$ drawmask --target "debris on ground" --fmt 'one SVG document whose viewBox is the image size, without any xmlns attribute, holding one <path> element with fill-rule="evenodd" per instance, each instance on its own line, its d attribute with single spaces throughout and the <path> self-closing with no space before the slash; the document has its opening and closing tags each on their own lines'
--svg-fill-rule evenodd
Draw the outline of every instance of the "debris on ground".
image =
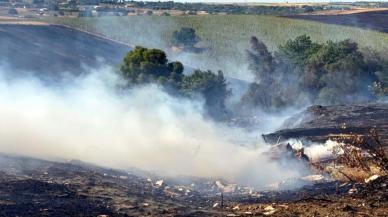
<svg viewBox="0 0 388 217">
<path fill-rule="evenodd" d="M 223 180 L 214 180 L 202 178 L 181 178 L 177 179 L 156 177 L 150 174 L 134 175 L 125 171 L 112 170 L 78 162 L 68 162 L 60 163 L 21 157 L 0 155 L 0 216 L 264 216 L 347 216 L 351 213 L 363 216 L 385 216 L 388 212 L 388 176 L 378 176 L 372 175 L 366 180 L 359 182 L 348 181 L 344 182 L 335 180 L 327 179 L 322 175 L 310 175 L 303 178 L 308 184 L 292 190 L 282 188 L 273 190 L 259 191 L 246 187 L 228 183 Z"/>
</svg>

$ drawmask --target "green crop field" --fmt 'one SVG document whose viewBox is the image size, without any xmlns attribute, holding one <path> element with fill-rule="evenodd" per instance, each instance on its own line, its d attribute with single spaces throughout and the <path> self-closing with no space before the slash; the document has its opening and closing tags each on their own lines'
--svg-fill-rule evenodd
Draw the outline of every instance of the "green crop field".
<svg viewBox="0 0 388 217">
<path fill-rule="evenodd" d="M 219 68 L 225 71 L 236 70 L 244 66 L 245 50 L 248 46 L 249 38 L 254 35 L 266 43 L 270 50 L 274 50 L 280 44 L 299 35 L 306 34 L 316 41 L 322 42 L 330 40 L 336 40 L 351 39 L 359 44 L 362 49 L 369 47 L 379 52 L 384 53 L 388 52 L 388 34 L 359 28 L 328 24 L 309 21 L 270 16 L 240 15 L 210 15 L 208 16 L 172 16 L 168 17 L 156 16 L 101 17 L 85 18 L 45 18 L 48 22 L 67 25 L 95 33 L 101 34 L 110 38 L 134 45 L 140 45 L 148 47 L 165 48 L 170 39 L 172 32 L 184 26 L 191 27 L 195 29 L 209 51 L 205 53 L 197 55 L 188 55 L 187 58 L 195 60 L 198 67 L 207 67 L 213 69 Z M 204 64 L 197 64 L 199 62 Z"/>
</svg>

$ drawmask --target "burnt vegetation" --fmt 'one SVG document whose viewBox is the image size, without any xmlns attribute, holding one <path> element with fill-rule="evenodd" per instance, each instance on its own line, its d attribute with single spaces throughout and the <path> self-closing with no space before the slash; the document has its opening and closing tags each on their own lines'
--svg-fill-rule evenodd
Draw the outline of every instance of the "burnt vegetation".
<svg viewBox="0 0 388 217">
<path fill-rule="evenodd" d="M 339 137 L 334 139 L 339 142 L 339 146 L 332 151 L 335 157 L 335 162 L 340 165 L 344 165 L 351 169 L 347 171 L 342 168 L 338 170 L 340 174 L 346 177 L 350 181 L 360 181 L 360 177 L 369 177 L 377 173 L 385 175 L 388 175 L 388 158 L 384 149 L 385 144 L 382 143 L 379 135 L 376 129 L 372 129 L 368 135 L 362 136 L 354 134 L 346 135 L 342 135 Z"/>
<path fill-rule="evenodd" d="M 106 64 L 112 65 L 119 64 L 122 57 L 131 47 L 126 45 L 117 43 L 114 41 L 103 38 L 84 32 L 75 30 L 67 27 L 55 25 L 30 25 L 4 24 L 0 26 L 0 60 L 7 64 L 11 68 L 19 74 L 22 72 L 33 72 L 36 76 L 48 79 L 55 80 L 62 76 L 64 71 L 70 72 L 73 74 L 79 74 L 85 67 L 94 67 Z"/>
<path fill-rule="evenodd" d="M 1 166 L 0 171 L 0 216 L 97 216 L 101 217 L 112 216 L 217 216 L 254 215 L 258 216 L 267 215 L 278 216 L 303 215 L 321 215 L 344 216 L 360 215 L 365 216 L 384 216 L 387 210 L 387 176 L 376 176 L 368 182 L 351 180 L 341 181 L 322 181 L 306 185 L 294 190 L 257 191 L 247 188 L 239 187 L 231 192 L 224 192 L 220 197 L 220 193 L 227 184 L 210 179 L 188 178 L 162 180 L 157 176 L 139 171 L 133 173 L 103 168 L 75 161 L 63 163 L 59 163 L 21 157 L 0 155 Z"/>
</svg>

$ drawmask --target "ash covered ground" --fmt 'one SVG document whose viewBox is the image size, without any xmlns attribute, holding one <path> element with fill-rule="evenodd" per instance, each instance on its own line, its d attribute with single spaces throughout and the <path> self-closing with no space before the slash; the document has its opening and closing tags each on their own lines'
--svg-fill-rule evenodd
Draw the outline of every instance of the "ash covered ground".
<svg viewBox="0 0 388 217">
<path fill-rule="evenodd" d="M 194 178 L 167 179 L 138 171 L 130 172 L 121 171 L 98 167 L 77 161 L 63 162 L 57 162 L 45 161 L 31 158 L 1 155 L 0 160 L 0 216 L 169 216 L 247 216 L 251 215 L 260 216 L 268 215 L 279 216 L 386 216 L 388 209 L 388 177 L 373 177 L 367 182 L 347 182 L 331 181 L 318 179 L 294 190 L 278 190 L 258 191 L 218 180 Z"/>
</svg>

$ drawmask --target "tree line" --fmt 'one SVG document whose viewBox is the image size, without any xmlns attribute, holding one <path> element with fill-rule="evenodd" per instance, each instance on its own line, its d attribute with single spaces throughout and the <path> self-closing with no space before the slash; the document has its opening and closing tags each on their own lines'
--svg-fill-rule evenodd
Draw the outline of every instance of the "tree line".
<svg viewBox="0 0 388 217">
<path fill-rule="evenodd" d="M 371 51 L 365 52 L 360 51 L 357 43 L 347 40 L 337 42 L 329 41 L 325 43 L 315 43 L 307 35 L 302 35 L 279 46 L 275 52 L 270 52 L 265 44 L 255 37 L 251 38 L 249 47 L 246 51 L 247 60 L 249 64 L 249 72 L 254 75 L 254 79 L 236 107 L 242 112 L 251 111 L 259 111 L 274 112 L 285 108 L 312 103 L 330 105 L 348 103 L 361 103 L 387 99 L 388 95 L 388 62 L 379 55 Z M 196 70 L 191 74 L 187 75 L 183 73 L 184 67 L 182 63 L 176 61 L 170 62 L 165 52 L 158 49 L 150 49 L 142 47 L 137 47 L 125 56 L 120 68 L 120 73 L 128 82 L 130 86 L 142 85 L 149 83 L 157 83 L 171 94 L 191 98 L 201 96 L 204 100 L 206 110 L 209 116 L 218 119 L 226 118 L 233 108 L 225 108 L 225 101 L 231 93 L 222 71 L 217 72 Z"/>
<path fill-rule="evenodd" d="M 253 36 L 250 41 L 250 47 L 247 51 L 247 55 L 250 71 L 254 74 L 255 80 L 250 86 L 249 89 L 242 99 L 241 104 L 249 107 L 260 108 L 267 111 L 297 105 L 304 102 L 308 102 L 316 104 L 332 104 L 355 103 L 369 102 L 383 99 L 387 97 L 388 91 L 388 61 L 372 51 L 361 52 L 357 43 L 347 40 L 337 42 L 329 41 L 325 43 L 319 43 L 313 42 L 307 35 L 302 35 L 279 46 L 277 50 L 272 54 L 264 43 Z"/>
<path fill-rule="evenodd" d="M 196 3 L 185 3 L 169 1 L 130 1 L 128 2 L 138 8 L 144 8 L 154 10 L 169 10 L 190 11 L 194 16 L 197 11 L 204 11 L 210 14 L 226 13 L 227 14 L 250 14 L 261 15 L 265 14 L 278 15 L 288 15 L 316 11 L 331 9 L 339 9 L 338 7 L 315 5 L 309 6 L 311 5 L 294 6 L 296 5 L 284 6 L 272 5 L 268 6 L 260 5 L 250 5 L 228 4 L 218 4 Z"/>
</svg>

